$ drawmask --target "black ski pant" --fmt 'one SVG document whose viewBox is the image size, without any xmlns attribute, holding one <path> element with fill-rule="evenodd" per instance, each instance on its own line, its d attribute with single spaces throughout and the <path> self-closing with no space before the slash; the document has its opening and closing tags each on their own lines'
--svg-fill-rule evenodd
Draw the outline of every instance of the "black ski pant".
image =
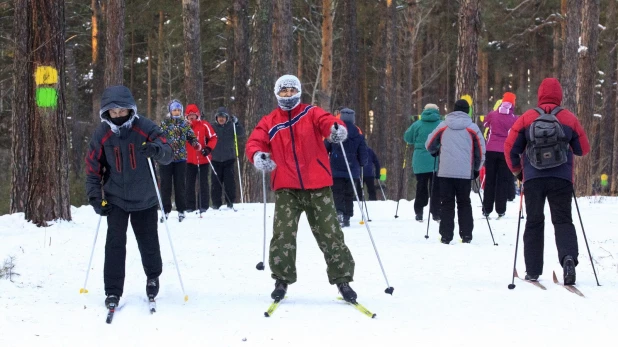
<svg viewBox="0 0 618 347">
<path fill-rule="evenodd" d="M 459 234 L 462 239 L 472 239 L 472 233 L 474 226 L 470 196 L 471 190 L 471 179 L 466 179 L 448 178 L 440 177 L 438 180 L 440 181 L 441 219 L 439 230 L 441 238 L 449 242 L 453 239 L 454 231 L 455 203 L 457 203 L 457 212 L 459 227 Z"/>
<path fill-rule="evenodd" d="M 433 180 L 434 174 L 430 172 L 428 173 L 415 174 L 417 182 L 416 185 L 416 195 L 414 203 L 414 210 L 416 215 L 422 215 L 424 207 L 430 202 L 430 212 L 434 219 L 441 219 L 440 210 L 441 210 L 440 201 L 440 179 Z M 433 189 L 432 186 L 432 180 L 433 184 Z"/>
<path fill-rule="evenodd" d="M 217 177 L 212 177 L 211 182 L 211 193 L 213 206 L 217 208 L 222 205 L 222 189 L 221 184 L 223 184 L 226 193 L 230 201 L 226 201 L 226 204 L 233 204 L 236 198 L 236 189 L 234 171 L 235 159 L 220 162 L 214 161 L 211 162 L 218 176 L 219 180 L 217 180 Z"/>
<path fill-rule="evenodd" d="M 125 276 L 125 268 L 127 233 L 129 218 L 135 235 L 140 253 L 144 271 L 148 279 L 153 279 L 159 277 L 162 272 L 162 262 L 157 229 L 158 221 L 157 205 L 140 211 L 127 212 L 120 208 L 114 205 L 110 213 L 107 217 L 107 221 L 108 227 L 105 248 L 104 275 L 104 285 L 106 295 L 115 295 L 122 296 Z"/>
<path fill-rule="evenodd" d="M 549 204 L 551 219 L 555 233 L 555 240 L 558 252 L 558 260 L 561 265 L 564 257 L 568 255 L 573 257 L 577 266 L 578 248 L 576 232 L 572 220 L 571 208 L 573 189 L 573 183 L 565 179 L 548 177 L 549 178 L 538 178 L 529 180 L 524 183 L 524 193 L 527 218 L 523 237 L 526 268 L 527 274 L 541 275 L 543 268 L 544 236 L 545 217 L 544 213 L 545 199 Z"/>
<path fill-rule="evenodd" d="M 186 199 L 187 205 L 187 209 L 191 210 L 208 209 L 209 207 L 210 196 L 208 180 L 210 170 L 210 164 L 204 164 L 197 165 L 191 164 L 187 164 L 186 182 L 187 194 Z M 198 190 L 196 193 L 196 179 L 198 182 Z M 198 198 L 196 201 L 196 194 Z"/>
<path fill-rule="evenodd" d="M 509 176 L 509 184 L 508 201 L 512 201 L 515 199 L 516 193 L 515 178 L 511 173 Z"/>
<path fill-rule="evenodd" d="M 485 168 L 486 168 L 484 189 L 483 206 L 483 211 L 486 213 L 491 213 L 494 209 L 494 202 L 495 204 L 495 209 L 498 214 L 504 214 L 506 211 L 507 201 L 510 191 L 509 185 L 513 187 L 512 175 L 506 163 L 505 157 L 503 152 L 498 152 L 488 151 L 486 154 Z"/>
<path fill-rule="evenodd" d="M 367 186 L 368 198 L 369 201 L 376 201 L 377 199 L 375 183 L 375 177 L 363 177 L 363 181 L 365 186 Z"/>
<path fill-rule="evenodd" d="M 159 170 L 161 182 L 161 193 L 164 211 L 164 213 L 169 213 L 172 209 L 172 204 L 171 200 L 172 192 L 172 187 L 174 191 L 174 198 L 177 211 L 184 212 L 186 208 L 185 195 L 185 187 L 186 161 L 182 161 L 180 162 L 173 162 L 168 165 L 160 165 Z"/>
<path fill-rule="evenodd" d="M 348 219 L 354 215 L 354 201 L 355 199 L 354 188 L 350 179 L 348 178 L 343 178 L 337 177 L 333 179 L 333 184 L 332 188 L 333 196 L 335 203 L 335 208 L 338 214 L 344 214 L 344 219 Z M 360 181 L 359 177 L 354 179 L 354 184 L 356 184 L 357 192 L 360 185 Z"/>
</svg>

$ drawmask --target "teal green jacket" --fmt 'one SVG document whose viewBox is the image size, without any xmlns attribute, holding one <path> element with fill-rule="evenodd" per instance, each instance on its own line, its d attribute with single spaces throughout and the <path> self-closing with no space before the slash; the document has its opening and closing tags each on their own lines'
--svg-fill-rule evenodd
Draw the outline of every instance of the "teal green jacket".
<svg viewBox="0 0 618 347">
<path fill-rule="evenodd" d="M 425 147 L 425 143 L 429 135 L 440 123 L 440 119 L 441 117 L 438 110 L 432 109 L 427 109 L 421 115 L 421 119 L 413 123 L 406 131 L 404 135 L 404 139 L 409 145 L 413 145 L 414 149 L 412 157 L 412 166 L 414 174 L 433 172 L 438 166 L 435 160 L 436 165 L 434 169 L 434 159 Z"/>
</svg>

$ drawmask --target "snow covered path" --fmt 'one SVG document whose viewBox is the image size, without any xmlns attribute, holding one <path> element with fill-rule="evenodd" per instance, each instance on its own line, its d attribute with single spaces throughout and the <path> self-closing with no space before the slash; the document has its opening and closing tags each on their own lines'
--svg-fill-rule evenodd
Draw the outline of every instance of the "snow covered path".
<svg viewBox="0 0 618 347">
<path fill-rule="evenodd" d="M 273 286 L 269 271 L 256 271 L 255 266 L 262 258 L 262 204 L 237 204 L 238 212 L 209 210 L 201 219 L 192 214 L 180 224 L 172 212 L 169 225 L 189 301 L 184 303 L 166 233 L 162 223 L 159 230 L 164 263 L 157 313 L 150 316 L 145 296 L 145 278 L 135 240 L 130 228 L 127 247 L 125 292 L 112 324 L 106 325 L 102 274 L 106 224 L 103 220 L 97 243 L 88 286 L 89 294 L 79 294 L 84 278 L 98 217 L 88 205 L 72 209 L 74 221 L 58 223 L 47 229 L 37 228 L 23 221 L 23 214 L 0 216 L 0 261 L 14 255 L 16 264 L 14 282 L 0 278 L 0 346 L 133 346 L 173 344 L 179 346 L 489 346 L 541 346 L 611 345 L 615 338 L 615 325 L 618 320 L 618 198 L 580 198 L 579 202 L 601 286 L 597 287 L 575 210 L 575 219 L 580 249 L 577 285 L 587 298 L 581 298 L 552 283 L 552 269 L 562 278 L 562 271 L 558 263 L 551 224 L 546 226 L 545 265 L 541 281 L 548 289 L 544 291 L 516 279 L 516 289 L 509 291 L 517 225 L 518 201 L 509 203 L 506 218 L 490 221 L 498 247 L 493 246 L 486 222 L 481 218 L 479 196 L 472 195 L 475 225 L 472 244 L 462 244 L 457 237 L 448 247 L 438 241 L 437 224 L 432 221 L 428 240 L 424 239 L 426 224 L 414 221 L 412 202 L 401 201 L 398 220 L 394 218 L 396 202 L 369 202 L 370 227 L 389 281 L 395 289 L 393 297 L 384 293 L 386 285 L 365 227 L 359 224 L 361 214 L 357 210 L 351 228 L 344 229 L 346 240 L 356 261 L 355 280 L 352 284 L 363 304 L 378 315 L 373 321 L 337 299 L 336 287 L 328 285 L 323 259 L 303 215 L 298 240 L 298 282 L 289 287 L 288 296 L 271 318 L 264 318 L 263 313 L 271 303 L 270 296 Z M 525 274 L 521 242 L 517 267 L 521 276 Z M 272 232 L 272 204 L 268 204 L 268 241 Z"/>
</svg>

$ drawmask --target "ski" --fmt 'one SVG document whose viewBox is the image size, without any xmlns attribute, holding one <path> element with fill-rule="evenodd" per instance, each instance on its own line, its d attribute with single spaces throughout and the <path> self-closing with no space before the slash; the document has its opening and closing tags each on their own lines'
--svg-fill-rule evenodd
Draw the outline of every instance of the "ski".
<svg viewBox="0 0 618 347">
<path fill-rule="evenodd" d="M 108 310 L 107 316 L 106 318 L 106 322 L 107 324 L 111 324 L 112 322 L 116 307 L 113 304 Z"/>
<path fill-rule="evenodd" d="M 553 279 L 554 283 L 563 287 L 569 291 L 582 297 L 585 297 L 583 293 L 573 285 L 566 285 L 560 282 L 557 277 L 555 271 L 553 273 Z"/>
<path fill-rule="evenodd" d="M 349 304 L 353 306 L 359 311 L 365 315 L 370 318 L 375 318 L 376 316 L 376 314 L 370 311 L 362 305 L 359 303 L 355 301 L 353 302 L 349 302 L 344 300 L 343 297 L 339 297 L 336 299 L 341 300 L 342 300 Z"/>
<path fill-rule="evenodd" d="M 519 277 L 516 268 L 514 271 L 514 276 L 519 279 L 525 282 L 532 284 L 537 287 L 543 290 L 546 290 L 547 288 L 537 281 L 533 281 L 527 280 L 524 278 Z"/>
<path fill-rule="evenodd" d="M 275 310 L 276 310 L 283 299 L 276 299 L 278 300 L 274 300 L 274 301 L 269 307 L 265 313 L 264 311 L 264 316 L 267 317 L 271 317 Z M 284 297 L 284 299 L 286 298 L 288 297 Z"/>
<path fill-rule="evenodd" d="M 154 298 L 149 298 L 149 309 L 151 314 L 154 314 L 156 311 L 156 302 Z"/>
</svg>

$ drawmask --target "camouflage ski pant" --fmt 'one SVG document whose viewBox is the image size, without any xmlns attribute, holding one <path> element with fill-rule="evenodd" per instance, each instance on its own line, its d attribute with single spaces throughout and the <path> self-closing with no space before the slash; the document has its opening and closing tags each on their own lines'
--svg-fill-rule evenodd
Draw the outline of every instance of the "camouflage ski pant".
<svg viewBox="0 0 618 347">
<path fill-rule="evenodd" d="M 355 264 L 352 256 L 344 241 L 344 236 L 336 217 L 332 192 L 329 186 L 321 189 L 313 190 L 284 189 L 276 191 L 276 198 L 273 229 L 273 237 L 270 243 L 269 263 L 272 273 L 272 278 L 281 280 L 290 284 L 296 282 L 297 278 L 296 265 L 296 243 L 299 217 L 305 211 L 312 232 L 324 256 L 327 266 L 327 273 L 330 284 L 345 282 L 352 282 Z"/>
</svg>

